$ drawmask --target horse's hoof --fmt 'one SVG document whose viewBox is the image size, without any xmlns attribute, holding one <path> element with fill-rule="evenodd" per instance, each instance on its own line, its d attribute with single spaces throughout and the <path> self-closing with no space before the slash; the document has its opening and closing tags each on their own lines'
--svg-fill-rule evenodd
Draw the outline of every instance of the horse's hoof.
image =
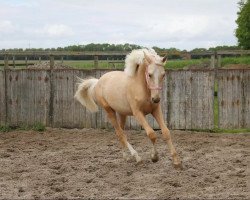
<svg viewBox="0 0 250 200">
<path fill-rule="evenodd" d="M 180 163 L 174 163 L 173 165 L 175 169 L 177 169 L 182 170 L 183 168 L 181 161 Z"/>
<path fill-rule="evenodd" d="M 151 159 L 153 163 L 154 161 L 154 163 L 158 161 L 159 159 L 159 158 L 158 154 L 153 154 L 155 155 L 151 155 Z"/>
<path fill-rule="evenodd" d="M 142 158 L 138 156 L 137 158 L 136 156 L 136 165 L 138 165 L 142 163 L 143 162 Z"/>
</svg>

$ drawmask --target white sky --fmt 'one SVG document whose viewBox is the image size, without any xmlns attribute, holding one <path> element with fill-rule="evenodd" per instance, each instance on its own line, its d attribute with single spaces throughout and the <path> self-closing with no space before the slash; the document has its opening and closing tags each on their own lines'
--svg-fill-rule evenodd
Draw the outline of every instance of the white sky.
<svg viewBox="0 0 250 200">
<path fill-rule="evenodd" d="M 166 48 L 172 47 L 190 50 L 194 48 L 207 48 L 219 45 L 236 45 L 237 41 L 234 35 L 238 8 L 237 2 L 240 0 L 0 0 L 0 49 L 7 48 L 33 48 L 60 47 L 76 44 L 101 43 L 131 43 L 149 47 L 156 46 Z"/>
</svg>

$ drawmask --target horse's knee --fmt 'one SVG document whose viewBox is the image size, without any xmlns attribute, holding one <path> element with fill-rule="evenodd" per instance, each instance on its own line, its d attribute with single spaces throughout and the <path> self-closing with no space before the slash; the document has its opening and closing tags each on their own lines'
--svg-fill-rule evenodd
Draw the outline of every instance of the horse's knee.
<svg viewBox="0 0 250 200">
<path fill-rule="evenodd" d="M 169 129 L 164 129 L 166 130 L 162 130 L 162 135 L 165 140 L 170 140 L 171 138 L 170 132 Z"/>
<path fill-rule="evenodd" d="M 153 130 L 147 133 L 147 134 L 149 138 L 152 142 L 154 144 L 157 138 L 156 134 Z"/>
</svg>

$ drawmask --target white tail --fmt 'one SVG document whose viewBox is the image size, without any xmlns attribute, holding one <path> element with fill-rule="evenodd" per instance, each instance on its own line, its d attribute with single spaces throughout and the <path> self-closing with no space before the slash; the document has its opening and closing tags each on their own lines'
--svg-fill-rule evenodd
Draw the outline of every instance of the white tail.
<svg viewBox="0 0 250 200">
<path fill-rule="evenodd" d="M 98 79 L 92 78 L 84 80 L 79 78 L 79 83 L 78 88 L 74 97 L 84 106 L 90 111 L 92 112 L 96 112 L 98 111 L 98 107 L 96 103 L 95 104 L 94 88 L 98 81 Z"/>
</svg>

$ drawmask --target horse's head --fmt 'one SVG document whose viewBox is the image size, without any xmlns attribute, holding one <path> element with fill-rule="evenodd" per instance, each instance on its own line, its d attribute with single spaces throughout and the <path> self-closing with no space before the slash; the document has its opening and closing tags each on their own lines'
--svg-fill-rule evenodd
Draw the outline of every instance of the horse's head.
<svg viewBox="0 0 250 200">
<path fill-rule="evenodd" d="M 160 92 L 161 92 L 165 74 L 165 71 L 164 66 L 166 62 L 167 58 L 167 56 L 161 57 L 156 57 L 147 55 L 144 51 L 145 63 L 146 68 L 145 71 L 145 76 L 147 84 L 148 89 L 150 89 L 151 97 L 151 101 L 154 103 L 159 103 L 160 101 Z"/>
</svg>

